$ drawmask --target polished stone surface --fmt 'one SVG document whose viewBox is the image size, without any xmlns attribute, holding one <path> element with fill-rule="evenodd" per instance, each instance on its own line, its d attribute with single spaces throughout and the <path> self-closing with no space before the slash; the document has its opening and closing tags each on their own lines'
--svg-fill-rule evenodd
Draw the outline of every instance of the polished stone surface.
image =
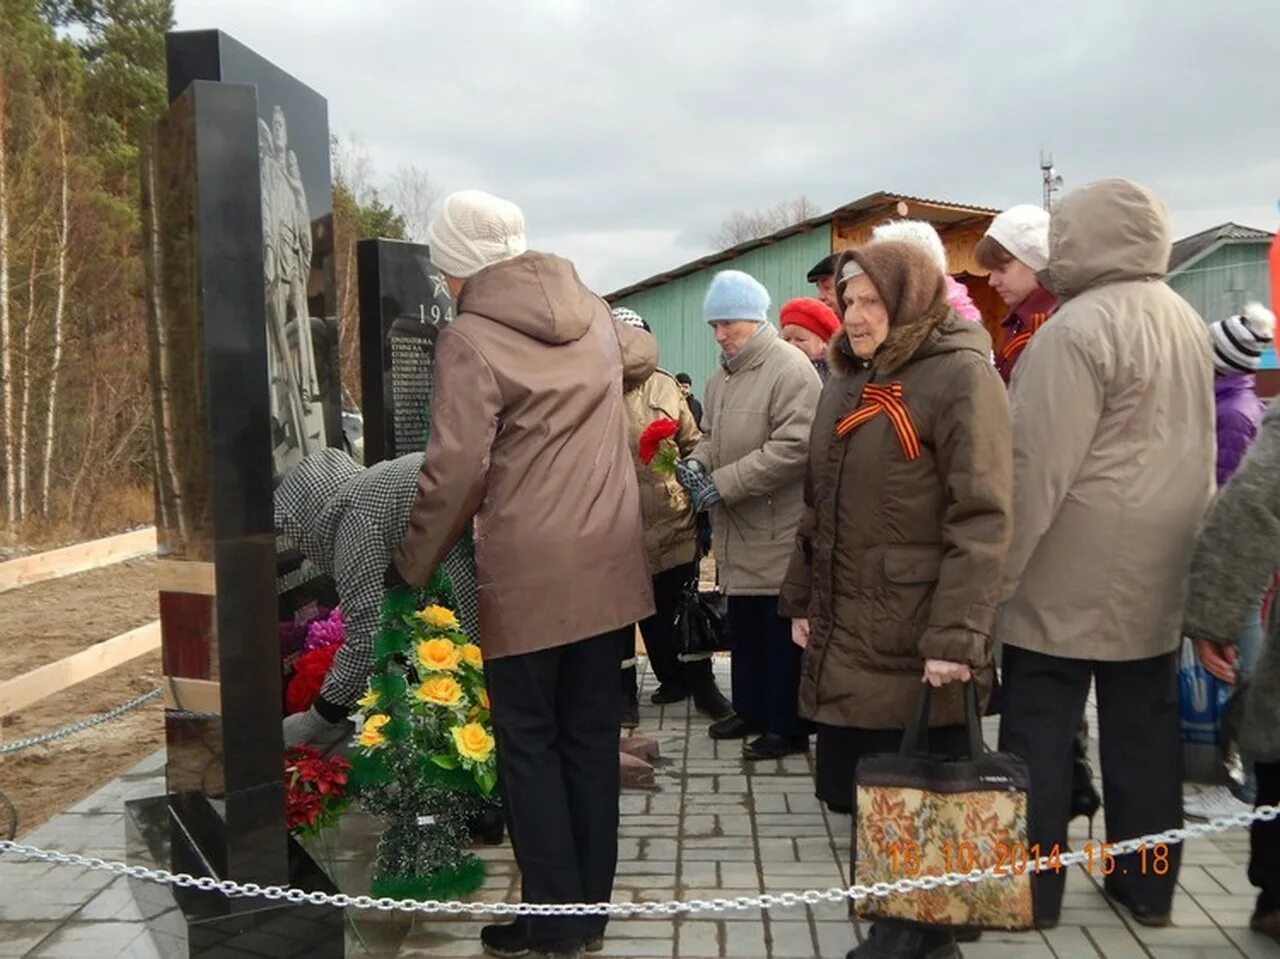
<svg viewBox="0 0 1280 959">
<path fill-rule="evenodd" d="M 366 465 L 425 449 L 426 409 L 431 393 L 435 341 L 440 329 L 452 320 L 454 304 L 441 275 L 430 263 L 428 246 L 392 240 L 373 239 L 360 241 L 357 246 L 359 288 L 362 398 L 365 461 Z"/>
<path fill-rule="evenodd" d="M 185 713 L 167 713 L 169 843 L 165 854 L 181 869 L 243 881 L 285 883 L 306 855 L 289 849 L 284 824 L 281 666 L 277 622 L 321 591 L 314 570 L 280 585 L 282 575 L 296 572 L 297 556 L 280 554 L 273 525 L 272 488 L 285 471 L 307 453 L 341 439 L 327 105 L 318 94 L 219 31 L 197 31 L 167 37 L 171 107 L 146 144 L 143 180 L 149 326 L 157 455 L 157 501 L 163 657 L 167 676 L 214 685 L 217 709 L 184 700 L 191 693 L 171 687 L 171 696 Z M 178 904 L 188 923 L 184 930 L 175 909 L 152 916 L 166 950 L 181 939 L 190 955 L 250 955 L 270 939 L 274 949 L 320 955 L 341 941 L 340 928 L 299 920 L 304 909 L 241 907 L 219 916 L 199 917 L 200 897 L 184 896 Z"/>
</svg>

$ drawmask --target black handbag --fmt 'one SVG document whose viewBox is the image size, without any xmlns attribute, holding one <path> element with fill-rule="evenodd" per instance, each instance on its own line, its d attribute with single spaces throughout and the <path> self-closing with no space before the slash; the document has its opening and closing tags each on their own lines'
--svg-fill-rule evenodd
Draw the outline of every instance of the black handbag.
<svg viewBox="0 0 1280 959">
<path fill-rule="evenodd" d="M 673 626 L 673 640 L 678 659 L 684 663 L 709 658 L 713 653 L 730 650 L 730 644 L 726 598 L 717 591 L 700 591 L 696 574 L 682 589 L 676 608 Z"/>
</svg>

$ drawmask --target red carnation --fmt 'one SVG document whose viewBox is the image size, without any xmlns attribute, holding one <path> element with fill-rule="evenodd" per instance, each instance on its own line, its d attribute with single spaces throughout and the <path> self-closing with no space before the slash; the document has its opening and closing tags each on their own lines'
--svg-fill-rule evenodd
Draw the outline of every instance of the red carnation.
<svg viewBox="0 0 1280 959">
<path fill-rule="evenodd" d="M 679 424 L 677 420 L 669 418 L 660 418 L 651 422 L 643 431 L 638 441 L 637 455 L 643 464 L 652 466 L 656 471 L 670 475 L 674 474 L 675 468 L 679 453 L 673 441 L 679 430 Z M 658 462 L 654 463 L 655 457 L 658 457 Z"/>
<path fill-rule="evenodd" d="M 311 650 L 299 657 L 295 664 L 294 673 L 287 686 L 285 696 L 286 708 L 289 714 L 306 711 L 318 696 L 324 680 L 339 646 L 332 645 Z"/>
</svg>

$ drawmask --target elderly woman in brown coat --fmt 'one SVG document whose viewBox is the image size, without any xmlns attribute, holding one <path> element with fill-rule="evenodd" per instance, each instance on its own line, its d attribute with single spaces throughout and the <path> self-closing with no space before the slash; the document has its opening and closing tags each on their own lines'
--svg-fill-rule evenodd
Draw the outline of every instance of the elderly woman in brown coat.
<svg viewBox="0 0 1280 959">
<path fill-rule="evenodd" d="M 843 329 L 831 342 L 831 378 L 823 390 L 811 435 L 804 518 L 782 593 L 782 613 L 793 617 L 793 639 L 805 648 L 799 701 L 801 714 L 818 723 L 817 784 L 819 797 L 837 809 L 854 807 L 853 771 L 861 755 L 898 750 L 906 723 L 918 705 L 923 681 L 940 688 L 933 697 L 929 743 L 932 753 L 965 753 L 963 683 L 973 679 L 984 699 L 991 683 L 992 632 L 1002 564 L 1009 541 L 1012 487 L 1010 412 L 1003 384 L 989 361 L 991 342 L 982 326 L 958 318 L 947 305 L 943 274 L 925 252 L 901 241 L 876 241 L 841 257 L 835 274 Z M 849 955 L 856 958 L 887 956 L 957 956 L 951 934 L 921 927 L 876 925 L 869 940 Z"/>
</svg>

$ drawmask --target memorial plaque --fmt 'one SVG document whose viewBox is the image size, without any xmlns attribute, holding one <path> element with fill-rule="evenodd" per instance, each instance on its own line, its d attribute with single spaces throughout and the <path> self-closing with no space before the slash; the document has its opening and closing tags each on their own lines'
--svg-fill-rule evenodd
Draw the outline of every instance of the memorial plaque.
<svg viewBox="0 0 1280 959">
<path fill-rule="evenodd" d="M 435 342 L 440 330 L 453 319 L 454 304 L 441 273 L 430 265 L 427 246 L 391 240 L 362 240 L 357 247 L 360 317 L 365 460 L 367 464 L 425 450 L 427 411 L 433 385 Z"/>
<path fill-rule="evenodd" d="M 307 157 L 284 149 L 287 133 L 277 124 L 270 141 L 277 166 L 266 176 L 261 100 L 255 84 L 196 79 L 184 84 L 144 147 L 142 189 L 155 449 L 159 589 L 166 699 L 167 797 L 133 806 L 130 819 L 153 851 L 168 868 L 243 882 L 308 884 L 325 889 L 324 879 L 285 830 L 277 576 L 280 563 L 272 522 L 272 491 L 282 469 L 333 435 L 324 396 L 337 385 L 325 368 L 335 366 L 336 352 L 328 346 L 323 268 L 302 278 L 302 261 L 282 263 L 285 250 L 301 256 L 305 231 L 316 255 L 314 223 L 304 231 L 296 184 L 306 181 Z M 342 956 L 342 910 L 179 890 L 175 893 L 184 921 L 175 933 L 173 909 L 154 941 L 169 955 L 255 956 L 269 939 L 279 955 Z M 295 200 L 287 230 L 265 218 L 264 190 L 289 188 Z M 244 48 L 213 32 L 213 50 Z M 271 91 L 275 103 L 289 103 L 280 86 Z M 175 74 L 175 44 L 170 36 L 170 74 Z"/>
</svg>

